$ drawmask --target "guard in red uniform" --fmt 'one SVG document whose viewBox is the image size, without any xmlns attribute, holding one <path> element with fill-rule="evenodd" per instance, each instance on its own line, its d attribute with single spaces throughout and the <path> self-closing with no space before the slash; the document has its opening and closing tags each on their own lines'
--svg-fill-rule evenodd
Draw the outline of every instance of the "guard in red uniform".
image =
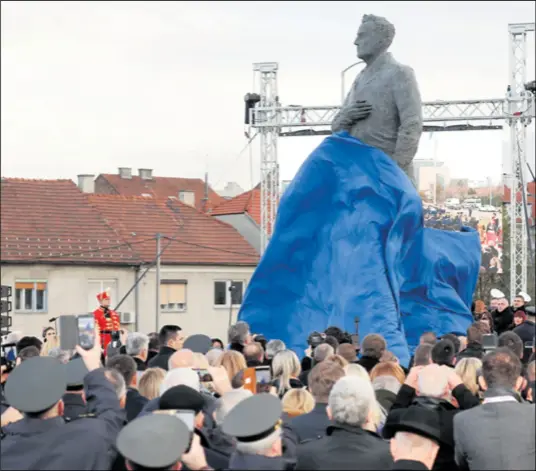
<svg viewBox="0 0 536 471">
<path fill-rule="evenodd" d="M 104 355 L 106 355 L 108 345 L 114 340 L 119 340 L 120 322 L 119 315 L 113 310 L 109 309 L 111 299 L 109 290 L 107 290 L 97 295 L 97 300 L 99 301 L 100 307 L 94 311 L 95 322 L 99 329 L 102 347 L 104 351 Z"/>
</svg>

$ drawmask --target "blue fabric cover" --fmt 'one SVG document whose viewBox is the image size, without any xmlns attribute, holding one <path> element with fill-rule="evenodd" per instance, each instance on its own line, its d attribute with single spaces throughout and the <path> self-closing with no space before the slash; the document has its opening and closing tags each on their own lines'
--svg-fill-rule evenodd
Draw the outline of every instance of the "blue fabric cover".
<svg viewBox="0 0 536 471">
<path fill-rule="evenodd" d="M 371 332 L 384 335 L 390 349 L 404 365 L 408 365 L 414 340 L 431 325 L 442 329 L 438 333 L 465 330 L 470 322 L 471 293 L 475 286 L 480 262 L 479 240 L 476 233 L 451 233 L 423 230 L 422 204 L 419 195 L 403 171 L 384 152 L 364 144 L 345 132 L 327 137 L 306 160 L 281 199 L 273 236 L 247 288 L 238 318 L 249 323 L 253 332 L 280 339 L 299 354 L 304 353 L 308 333 L 334 325 L 353 333 L 355 329 L 354 319 L 358 316 L 360 339 Z M 477 252 L 475 256 L 467 252 L 467 242 Z M 439 296 L 428 308 L 428 296 Z M 408 346 L 405 330 L 411 342 Z M 464 268 L 458 271 L 458 263 Z"/>
<path fill-rule="evenodd" d="M 479 234 L 472 228 L 462 227 L 460 232 L 456 232 L 425 228 L 421 231 L 422 237 L 411 247 L 420 251 L 418 265 L 409 258 L 404 265 L 417 267 L 412 276 L 404 281 L 400 295 L 401 299 L 401 312 L 407 340 L 412 351 L 418 344 L 420 335 L 430 330 L 440 335 L 453 332 L 458 335 L 466 335 L 467 327 L 474 321 L 470 309 L 473 295 L 477 283 L 481 260 L 481 248 Z"/>
</svg>

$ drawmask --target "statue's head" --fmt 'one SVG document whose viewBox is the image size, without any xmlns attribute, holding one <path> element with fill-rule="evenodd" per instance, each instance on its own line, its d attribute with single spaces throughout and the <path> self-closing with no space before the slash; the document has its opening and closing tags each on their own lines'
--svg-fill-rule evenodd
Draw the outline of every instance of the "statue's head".
<svg viewBox="0 0 536 471">
<path fill-rule="evenodd" d="M 387 51 L 393 41 L 395 34 L 395 26 L 383 17 L 372 15 L 364 15 L 356 38 L 354 42 L 357 48 L 357 54 L 358 58 L 367 61 L 374 58 Z"/>
</svg>

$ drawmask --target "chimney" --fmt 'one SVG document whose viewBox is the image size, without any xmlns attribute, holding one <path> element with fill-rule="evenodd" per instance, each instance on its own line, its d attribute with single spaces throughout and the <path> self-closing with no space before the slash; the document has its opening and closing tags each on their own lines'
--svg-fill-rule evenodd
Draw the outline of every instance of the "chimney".
<svg viewBox="0 0 536 471">
<path fill-rule="evenodd" d="M 82 174 L 77 176 L 78 180 L 78 188 L 84 193 L 94 193 L 95 191 L 95 176 L 90 174 Z"/>
<path fill-rule="evenodd" d="M 179 194 L 179 200 L 185 204 L 190 206 L 195 207 L 195 193 L 192 191 L 185 190 L 187 191 L 180 191 Z"/>
<path fill-rule="evenodd" d="M 119 172 L 119 176 L 124 179 L 131 179 L 132 177 L 132 170 L 133 169 L 129 168 L 122 167 L 118 169 Z"/>
<path fill-rule="evenodd" d="M 140 167 L 139 172 L 139 177 L 143 180 L 152 180 L 152 169 L 141 169 Z"/>
</svg>

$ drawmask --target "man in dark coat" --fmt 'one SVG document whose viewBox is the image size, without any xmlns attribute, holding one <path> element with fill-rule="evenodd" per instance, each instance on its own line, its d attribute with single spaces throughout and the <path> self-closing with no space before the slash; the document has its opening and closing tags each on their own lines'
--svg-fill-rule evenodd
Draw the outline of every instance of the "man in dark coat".
<svg viewBox="0 0 536 471">
<path fill-rule="evenodd" d="M 228 330 L 228 335 L 229 349 L 242 353 L 245 346 L 252 342 L 252 338 L 249 325 L 248 323 L 240 321 L 235 324 L 230 326 Z"/>
<path fill-rule="evenodd" d="M 149 337 L 144 334 L 136 332 L 128 334 L 126 341 L 126 349 L 125 353 L 132 357 L 136 364 L 136 371 L 141 372 L 145 371 L 147 368 L 147 361 L 149 350 Z"/>
<path fill-rule="evenodd" d="M 374 432 L 370 431 L 376 403 L 375 395 L 370 381 L 356 376 L 349 376 L 341 379 L 335 384 L 329 396 L 328 415 L 332 421 L 332 425 L 327 428 L 326 435 L 319 440 L 306 443 L 298 447 L 298 460 L 296 470 L 302 470 L 351 469 L 356 470 L 377 470 L 390 469 L 393 463 L 389 448 L 389 444 Z"/>
<path fill-rule="evenodd" d="M 161 346 L 157 355 L 149 361 L 148 366 L 152 368 L 158 367 L 168 371 L 168 361 L 172 354 L 176 351 L 182 348 L 185 338 L 181 328 L 176 325 L 164 325 L 159 332 L 159 341 Z"/>
<path fill-rule="evenodd" d="M 223 420 L 222 431 L 226 435 L 234 438 L 236 442 L 236 448 L 231 457 L 228 469 L 237 471 L 244 470 L 286 470 L 289 464 L 294 465 L 294 463 L 288 463 L 283 456 L 283 449 L 281 425 L 280 419 L 282 412 L 281 400 L 270 394 L 259 394 L 250 397 L 240 402 L 230 410 Z"/>
<path fill-rule="evenodd" d="M 482 343 L 484 333 L 481 322 L 474 322 L 467 330 L 467 346 L 464 350 L 460 351 L 457 355 L 457 362 L 464 358 L 475 358 L 482 359 L 485 353 Z"/>
<path fill-rule="evenodd" d="M 369 373 L 380 361 L 382 355 L 387 348 L 386 340 L 381 335 L 375 334 L 370 334 L 365 337 L 361 343 L 361 356 L 358 363 L 366 369 Z"/>
<path fill-rule="evenodd" d="M 137 382 L 136 371 L 136 364 L 130 355 L 117 355 L 108 359 L 106 364 L 108 368 L 116 369 L 123 377 L 127 391 L 125 408 L 127 415 L 127 421 L 132 421 L 137 417 L 149 401 L 139 393 L 136 387 Z"/>
<path fill-rule="evenodd" d="M 314 367 L 309 376 L 309 389 L 315 400 L 315 407 L 311 412 L 293 418 L 288 422 L 288 426 L 295 435 L 298 444 L 310 441 L 314 441 L 323 437 L 331 423 L 326 410 L 330 393 L 333 387 L 338 380 L 345 376 L 344 370 L 338 365 L 329 361 L 323 361 Z"/>
<path fill-rule="evenodd" d="M 493 320 L 495 330 L 497 333 L 499 335 L 513 327 L 513 311 L 508 302 L 506 298 L 502 298 L 497 301 L 497 308 L 491 312 Z"/>
<path fill-rule="evenodd" d="M 93 470 L 111 469 L 116 454 L 115 439 L 125 421 L 125 416 L 116 393 L 112 385 L 107 379 L 100 364 L 100 339 L 97 332 L 95 347 L 88 351 L 78 349 L 88 371 L 84 379 L 88 408 L 92 414 L 92 418 L 81 418 L 67 423 L 60 415 L 61 399 L 67 387 L 65 366 L 52 357 L 38 357 L 30 359 L 17 367 L 9 378 L 6 387 L 6 397 L 11 406 L 25 415 L 22 419 L 3 428 L 0 450 L 0 462 L 3 470 L 56 470 L 60 469 Z"/>
</svg>

